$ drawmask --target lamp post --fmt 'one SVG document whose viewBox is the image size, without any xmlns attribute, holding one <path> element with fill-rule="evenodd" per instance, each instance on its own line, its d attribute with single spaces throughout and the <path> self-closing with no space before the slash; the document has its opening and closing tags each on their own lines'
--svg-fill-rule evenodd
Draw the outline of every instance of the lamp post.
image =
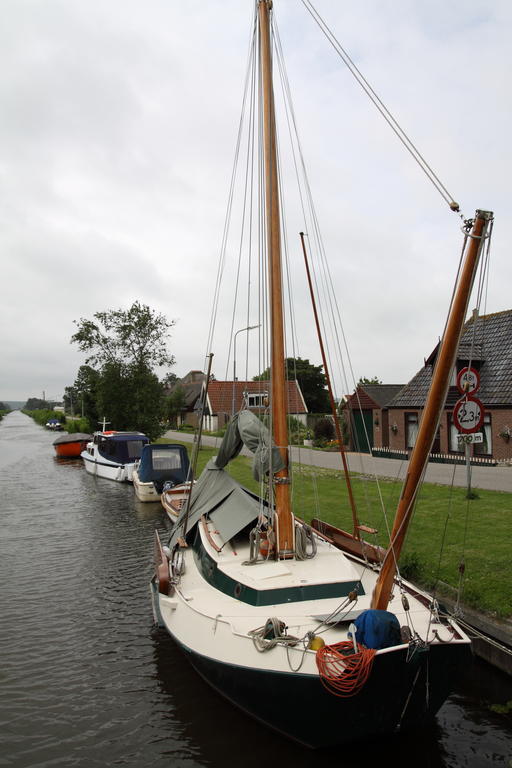
<svg viewBox="0 0 512 768">
<path fill-rule="evenodd" d="M 233 348 L 233 381 L 232 404 L 232 416 L 235 412 L 235 397 L 236 375 L 236 338 L 238 334 L 247 331 L 247 332 L 253 329 L 259 328 L 261 324 L 249 326 L 238 330 L 234 333 Z"/>
</svg>

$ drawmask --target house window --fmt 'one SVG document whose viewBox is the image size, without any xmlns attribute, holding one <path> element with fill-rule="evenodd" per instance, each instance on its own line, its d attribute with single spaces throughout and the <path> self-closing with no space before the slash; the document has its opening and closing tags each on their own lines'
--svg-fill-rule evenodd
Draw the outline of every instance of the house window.
<svg viewBox="0 0 512 768">
<path fill-rule="evenodd" d="M 267 402 L 268 398 L 268 393 L 263 392 L 261 393 L 247 394 L 247 404 L 249 408 L 255 408 L 266 407 Z"/>
<path fill-rule="evenodd" d="M 479 431 L 483 434 L 483 443 L 474 443 L 474 455 L 492 455 L 492 441 L 491 418 L 490 414 L 486 414 L 484 417 L 484 422 Z"/>
<path fill-rule="evenodd" d="M 448 414 L 449 436 L 449 453 L 462 453 L 464 450 L 464 444 L 458 440 L 459 433 L 454 423 L 452 414 Z"/>
<path fill-rule="evenodd" d="M 406 439 L 406 448 L 413 448 L 415 444 L 417 438 L 418 430 L 418 413 L 405 413 Z"/>
</svg>

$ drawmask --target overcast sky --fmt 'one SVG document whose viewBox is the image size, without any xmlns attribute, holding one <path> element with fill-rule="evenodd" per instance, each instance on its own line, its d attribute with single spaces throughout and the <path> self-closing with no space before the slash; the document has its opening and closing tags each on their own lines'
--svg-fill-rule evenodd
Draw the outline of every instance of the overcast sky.
<svg viewBox="0 0 512 768">
<path fill-rule="evenodd" d="M 252 0 L 0 0 L 0 320 L 0 400 L 21 400 L 42 394 L 59 400 L 85 358 L 70 342 L 76 320 L 110 308 L 128 308 L 136 299 L 176 321 L 170 342 L 178 377 L 203 364 L 243 89 L 253 5 Z M 385 383 L 405 383 L 415 374 L 441 334 L 462 243 L 460 224 L 359 89 L 299 0 L 275 0 L 274 5 L 293 94 L 299 131 L 356 376 L 377 376 Z M 315 0 L 314 4 L 358 66 L 469 217 L 479 207 L 496 212 L 486 312 L 512 309 L 511 207 L 512 65 L 512 3 L 506 0 Z M 229 322 L 219 328 L 213 368 L 217 379 L 225 376 Z M 317 364 L 321 362 L 310 328 L 305 327 L 299 353 Z"/>
</svg>

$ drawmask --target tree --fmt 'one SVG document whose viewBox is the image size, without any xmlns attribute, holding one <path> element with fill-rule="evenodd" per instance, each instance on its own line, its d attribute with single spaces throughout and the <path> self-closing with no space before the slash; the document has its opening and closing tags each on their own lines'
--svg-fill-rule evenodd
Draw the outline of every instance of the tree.
<svg viewBox="0 0 512 768">
<path fill-rule="evenodd" d="M 163 388 L 156 375 L 145 367 L 124 366 L 116 363 L 104 364 L 98 384 L 96 402 L 100 418 L 104 414 L 109 422 L 109 428 L 125 431 L 134 430 L 144 432 L 152 439 L 156 439 L 161 432 L 160 421 L 163 409 Z"/>
<path fill-rule="evenodd" d="M 92 429 L 99 423 L 99 416 L 97 402 L 99 382 L 101 378 L 101 374 L 90 366 L 86 365 L 82 365 L 79 369 L 73 387 L 77 394 L 78 403 L 75 407 L 75 411 L 87 418 Z"/>
<path fill-rule="evenodd" d="M 301 389 L 303 395 L 308 409 L 311 413 L 324 413 L 329 412 L 330 408 L 328 393 L 326 386 L 326 378 L 323 372 L 323 366 L 316 366 L 310 363 L 309 359 L 295 358 L 289 358 L 285 359 L 286 375 L 289 380 L 297 380 Z M 253 378 L 254 381 L 265 381 L 270 379 L 270 371 L 268 367 L 259 375 Z"/>
<path fill-rule="evenodd" d="M 174 357 L 167 351 L 167 338 L 174 321 L 168 321 L 163 315 L 158 314 L 147 305 L 142 305 L 136 300 L 128 310 L 110 310 L 94 314 L 95 321 L 82 318 L 78 321 L 74 321 L 79 330 L 71 337 L 71 343 L 76 343 L 82 352 L 90 353 L 86 362 L 100 367 L 107 364 L 120 363 L 151 369 L 155 366 L 174 365 Z"/>
<path fill-rule="evenodd" d="M 89 354 L 87 365 L 80 368 L 82 381 L 75 381 L 75 388 L 84 395 L 88 393 L 90 410 L 87 414 L 92 423 L 104 417 L 109 421 L 111 428 L 119 430 L 136 430 L 144 432 L 153 440 L 162 432 L 160 424 L 163 411 L 163 397 L 164 383 L 159 381 L 152 367 L 174 364 L 174 358 L 167 349 L 167 338 L 174 321 L 169 321 L 146 305 L 136 302 L 127 310 L 111 310 L 96 313 L 93 320 L 81 319 L 75 322 L 78 328 L 71 341 L 78 344 L 80 350 Z M 164 382 L 173 376 L 169 373 Z"/>
<path fill-rule="evenodd" d="M 25 404 L 23 409 L 31 411 L 36 410 L 49 409 L 50 405 L 46 400 L 38 398 L 28 398 Z"/>
<path fill-rule="evenodd" d="M 363 387 L 367 385 L 378 385 L 382 384 L 382 381 L 377 378 L 379 377 L 374 377 L 370 379 L 366 377 L 361 377 L 358 382 L 357 384 L 358 388 L 359 386 Z"/>
</svg>

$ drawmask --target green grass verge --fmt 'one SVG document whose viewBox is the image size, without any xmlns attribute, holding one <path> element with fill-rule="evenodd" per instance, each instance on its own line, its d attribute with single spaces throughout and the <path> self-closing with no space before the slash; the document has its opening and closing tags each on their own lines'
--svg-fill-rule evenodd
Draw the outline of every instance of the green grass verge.
<svg viewBox="0 0 512 768">
<path fill-rule="evenodd" d="M 473 499 L 467 500 L 465 489 L 425 483 L 421 489 L 401 559 L 402 576 L 435 591 L 438 596 L 455 597 L 460 578 L 459 569 L 462 561 L 465 567 L 462 597 L 463 604 L 498 617 L 512 616 L 512 569 L 510 565 L 510 534 L 512 526 L 512 493 L 478 490 Z M 307 521 L 317 517 L 348 531 L 352 531 L 352 520 L 345 481 L 340 471 L 293 465 L 292 495 L 295 514 Z M 369 479 L 353 475 L 351 480 L 360 522 L 378 529 L 378 534 L 369 540 L 386 548 L 388 540 L 384 507 L 390 528 L 401 488 L 399 481 Z M 258 493 L 259 489 L 252 477 L 251 459 L 240 456 L 229 464 L 229 471 L 240 483 Z M 217 450 L 203 447 L 198 456 L 198 474 Z M 192 445 L 184 443 L 191 453 Z"/>
</svg>

